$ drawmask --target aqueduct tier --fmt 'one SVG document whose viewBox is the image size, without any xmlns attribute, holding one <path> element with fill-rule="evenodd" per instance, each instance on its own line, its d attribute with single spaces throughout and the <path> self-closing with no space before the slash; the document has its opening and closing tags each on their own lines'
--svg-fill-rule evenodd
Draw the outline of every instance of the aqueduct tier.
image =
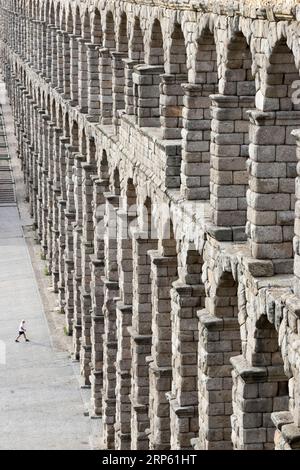
<svg viewBox="0 0 300 470">
<path fill-rule="evenodd" d="M 74 355 L 80 362 L 83 383 L 91 388 L 90 414 L 103 416 L 103 447 L 121 449 L 292 449 L 300 447 L 300 170 L 297 160 L 300 156 L 300 8 L 296 1 L 268 2 L 245 1 L 195 2 L 187 0 L 157 1 L 1 0 L 1 49 L 3 70 L 15 117 L 15 127 L 31 211 L 69 334 L 73 336 Z"/>
</svg>

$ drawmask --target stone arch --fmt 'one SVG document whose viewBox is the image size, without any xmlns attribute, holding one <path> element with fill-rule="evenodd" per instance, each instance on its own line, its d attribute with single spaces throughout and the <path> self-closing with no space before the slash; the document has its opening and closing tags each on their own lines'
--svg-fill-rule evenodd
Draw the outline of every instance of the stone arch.
<svg viewBox="0 0 300 470">
<path fill-rule="evenodd" d="M 54 124 L 56 125 L 57 123 L 57 118 L 56 107 L 56 103 L 55 99 L 52 100 L 51 109 L 51 118 Z"/>
<path fill-rule="evenodd" d="M 87 147 L 88 149 L 86 133 L 84 127 L 81 132 L 80 145 L 80 149 L 79 147 L 80 153 L 84 156 L 88 155 L 87 154 Z"/>
<path fill-rule="evenodd" d="M 182 149 L 181 182 L 181 192 L 188 199 L 202 199 L 207 200 L 210 196 L 210 182 L 213 185 L 217 179 L 213 169 L 210 170 L 211 120 L 212 118 L 210 107 L 211 105 L 210 96 L 218 91 L 218 71 L 216 44 L 213 31 L 207 26 L 205 26 L 196 40 L 194 49 L 194 53 L 191 65 L 189 69 L 189 84 L 183 85 L 184 93 L 184 113 L 182 137 L 183 137 Z"/>
<path fill-rule="evenodd" d="M 240 227 L 239 236 L 244 238 L 247 210 L 246 194 L 248 187 L 248 175 L 246 163 L 249 155 L 249 121 L 248 110 L 255 107 L 255 82 L 252 73 L 252 57 L 250 49 L 245 37 L 241 32 L 235 32 L 226 44 L 225 56 L 222 66 L 222 76 L 219 86 L 219 94 L 212 96 L 212 111 L 211 154 L 211 184 L 210 188 L 211 196 L 210 200 L 213 211 L 213 220 L 216 225 Z"/>
<path fill-rule="evenodd" d="M 96 165 L 97 159 L 97 149 L 95 139 L 93 136 L 90 136 L 88 142 L 88 163 L 93 164 L 91 165 Z"/>
<path fill-rule="evenodd" d="M 71 144 L 74 149 L 74 151 L 79 151 L 79 130 L 77 121 L 73 120 L 72 124 L 71 133 Z"/>
<path fill-rule="evenodd" d="M 299 105 L 294 102 L 292 84 L 299 76 L 292 51 L 287 46 L 286 39 L 283 38 L 277 41 L 261 73 L 261 85 L 256 94 L 256 110 L 249 113 L 250 121 L 250 146 L 248 212 L 248 234 L 250 241 L 252 254 L 255 258 L 272 260 L 274 273 L 293 273 L 293 250 L 295 189 L 296 166 L 297 162 L 296 153 L 296 141 L 291 132 L 300 126 Z M 265 193 L 265 182 L 268 182 L 268 194 Z"/>
<path fill-rule="evenodd" d="M 206 308 L 199 315 L 199 430 L 199 448 L 209 450 L 232 449 L 233 445 L 231 438 L 231 421 L 233 394 L 233 383 L 231 375 L 232 368 L 231 359 L 241 354 L 242 348 L 238 315 L 238 283 L 230 271 L 222 271 L 218 279 L 211 284 L 209 295 L 206 299 Z M 214 279 L 209 276 L 212 282 Z"/>
<path fill-rule="evenodd" d="M 100 165 L 99 171 L 99 175 L 101 180 L 107 180 L 105 181 L 109 182 L 109 170 L 108 159 L 106 150 L 103 150 L 102 153 L 102 157 L 99 161 Z"/>
<path fill-rule="evenodd" d="M 67 113 L 65 113 L 64 122 L 64 129 L 65 137 L 68 138 L 70 137 L 70 125 L 69 114 Z"/>
<path fill-rule="evenodd" d="M 278 335 L 274 325 L 269 322 L 267 315 L 262 314 L 256 322 L 253 333 L 254 341 L 251 356 L 251 366 L 245 365 L 243 357 L 237 357 L 232 360 L 234 367 L 233 377 L 234 385 L 233 389 L 234 397 L 232 422 L 233 428 L 232 437 L 235 449 L 253 450 L 251 449 L 270 450 L 274 449 L 274 433 L 275 429 L 274 423 L 285 412 L 289 411 L 289 392 L 288 379 L 285 374 L 283 362 L 278 341 Z M 273 419 L 270 414 L 274 414 Z M 248 348 L 252 347 L 248 344 Z"/>
<path fill-rule="evenodd" d="M 61 131 L 64 131 L 64 127 L 63 114 L 63 110 L 61 105 L 59 105 L 58 112 L 58 125 Z"/>
</svg>

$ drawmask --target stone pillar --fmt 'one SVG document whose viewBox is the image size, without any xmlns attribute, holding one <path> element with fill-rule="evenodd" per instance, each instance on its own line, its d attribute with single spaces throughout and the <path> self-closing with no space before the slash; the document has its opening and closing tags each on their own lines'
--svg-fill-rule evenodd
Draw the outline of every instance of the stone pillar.
<svg viewBox="0 0 300 470">
<path fill-rule="evenodd" d="M 291 273 L 293 269 L 293 252 L 292 241 L 293 237 L 295 181 L 296 171 L 296 156 L 295 137 L 291 134 L 292 130 L 299 126 L 300 111 L 285 111 L 269 112 L 253 111 L 249 112 L 250 120 L 250 132 L 249 189 L 247 194 L 248 214 L 247 233 L 249 237 L 252 256 L 258 259 L 272 260 L 275 273 Z"/>
<path fill-rule="evenodd" d="M 232 399 L 233 407 L 233 413 L 231 418 L 232 428 L 232 440 L 234 449 L 241 450 L 270 450 L 274 449 L 274 425 L 270 416 L 272 411 L 284 409 L 288 410 L 288 397 L 285 390 L 287 378 L 284 373 L 283 366 L 275 365 L 267 367 L 249 364 L 243 356 L 238 356 L 231 359 L 232 364 L 234 369 L 232 373 L 233 381 Z M 263 341 L 268 342 L 267 337 Z"/>
<path fill-rule="evenodd" d="M 201 304 L 205 297 L 204 285 L 188 285 L 179 280 L 173 283 L 173 287 L 171 291 L 172 321 L 172 391 L 169 396 L 170 404 L 171 448 L 172 449 L 186 449 L 191 448 L 191 439 L 196 438 L 199 430 L 198 411 L 198 359 L 197 355 L 198 345 L 198 326 L 197 309 Z"/>
<path fill-rule="evenodd" d="M 57 89 L 61 94 L 64 90 L 64 56 L 63 58 L 64 51 L 63 47 L 64 41 L 64 32 L 59 30 L 57 30 Z"/>
<path fill-rule="evenodd" d="M 134 91 L 134 113 L 137 118 L 137 124 L 141 127 L 160 127 L 160 91 L 159 87 L 160 81 L 160 76 L 164 71 L 164 66 L 138 65 L 134 67 L 134 71 L 132 75 Z"/>
<path fill-rule="evenodd" d="M 54 144 L 53 153 L 54 167 L 53 190 L 53 201 L 52 216 L 53 220 L 52 229 L 52 268 L 51 272 L 52 276 L 52 283 L 54 292 L 58 293 L 59 273 L 59 200 L 61 193 L 61 186 L 60 163 L 59 159 L 60 153 L 60 139 L 62 132 L 61 128 L 56 127 L 54 130 Z"/>
<path fill-rule="evenodd" d="M 232 399 L 232 388 L 231 369 L 230 365 L 224 364 L 223 351 L 226 346 L 221 340 L 222 332 L 224 327 L 228 330 L 232 328 L 231 323 L 232 319 L 224 319 L 227 323 L 226 328 L 223 324 L 223 319 L 209 314 L 205 311 L 199 311 L 199 375 L 198 379 L 199 393 L 199 416 L 200 436 L 199 440 L 191 441 L 196 449 L 209 450 L 232 450 L 230 416 L 232 411 L 231 407 Z M 236 329 L 237 320 L 234 319 L 233 329 Z"/>
<path fill-rule="evenodd" d="M 92 202 L 93 200 L 93 190 L 92 175 L 97 171 L 93 165 L 86 163 L 82 163 L 82 170 L 83 181 L 82 188 L 83 212 L 83 225 L 81 244 L 81 262 L 82 280 L 80 292 L 81 294 L 81 311 L 82 315 L 81 319 L 82 325 L 82 336 L 80 357 L 81 361 L 81 374 L 84 380 L 84 385 L 90 385 L 91 359 L 91 311 L 92 307 L 91 300 L 91 291 L 90 287 L 91 283 L 90 257 L 94 252 L 94 237 L 93 214 Z"/>
<path fill-rule="evenodd" d="M 104 303 L 103 307 L 104 319 L 103 358 L 103 382 L 104 386 L 103 391 L 103 436 L 104 448 L 109 449 L 114 448 L 115 442 L 115 427 L 114 429 L 116 410 L 116 397 L 115 393 L 116 383 L 116 372 L 115 367 L 117 348 L 116 325 L 116 301 L 119 291 L 117 260 L 116 256 L 117 244 L 117 211 L 119 203 L 119 197 L 106 192 L 105 196 L 106 200 L 106 211 L 104 221 L 105 232 L 104 235 L 104 250 L 106 254 L 105 267 L 104 290 Z"/>
<path fill-rule="evenodd" d="M 183 84 L 182 87 L 184 92 L 183 103 L 183 108 L 182 153 L 181 178 L 181 193 L 185 198 L 190 200 L 197 199 L 209 199 L 210 193 L 209 184 L 210 186 L 210 134 L 211 124 L 209 95 L 213 89 L 214 85 Z"/>
<path fill-rule="evenodd" d="M 64 32 L 62 34 L 62 56 L 63 64 L 62 62 L 63 71 L 62 75 L 63 91 L 65 97 L 68 101 L 71 97 L 71 57 L 70 40 L 70 36 L 68 33 Z"/>
<path fill-rule="evenodd" d="M 69 138 L 62 136 L 61 138 L 60 136 L 59 153 L 60 179 L 61 183 L 61 196 L 58 201 L 58 230 L 59 234 L 58 239 L 58 267 L 59 275 L 58 292 L 59 294 L 58 299 L 61 312 L 65 312 L 65 261 L 64 263 L 66 241 L 65 232 L 65 212 L 67 201 L 67 191 L 66 178 L 67 172 L 66 149 L 66 145 L 70 144 Z"/>
<path fill-rule="evenodd" d="M 87 44 L 88 76 L 88 117 L 89 121 L 95 122 L 99 122 L 100 118 L 100 88 L 99 65 L 99 46 L 94 44 Z"/>
<path fill-rule="evenodd" d="M 104 210 L 105 201 L 104 194 L 107 189 L 107 180 L 102 180 L 94 179 L 93 190 L 93 211 L 94 233 L 94 255 L 91 256 L 91 291 L 92 313 L 91 336 L 92 349 L 91 354 L 91 374 L 90 378 L 91 388 L 91 413 L 97 415 L 102 415 L 102 410 L 103 373 L 103 346 L 104 324 L 103 306 L 104 304 L 104 257 L 105 259 L 104 246 L 103 219 L 105 211 Z"/>
<path fill-rule="evenodd" d="M 183 99 L 183 92 L 181 84 L 187 80 L 187 76 L 178 74 L 161 74 L 160 91 L 161 126 L 162 127 L 163 139 L 177 139 L 181 140 L 182 121 Z"/>
<path fill-rule="evenodd" d="M 71 65 L 70 75 L 71 79 L 70 87 L 71 95 L 71 101 L 73 106 L 77 106 L 78 104 L 78 85 L 79 63 L 79 59 L 78 42 L 79 38 L 74 34 L 75 35 L 70 35 L 70 43 Z"/>
<path fill-rule="evenodd" d="M 88 43 L 87 45 L 86 40 L 82 38 L 77 38 L 78 46 L 78 61 L 79 65 L 78 74 L 78 99 L 79 111 L 82 113 L 88 113 L 88 90 L 89 86 L 88 79 L 88 70 L 87 51 Z"/>
<path fill-rule="evenodd" d="M 118 121 L 118 110 L 125 110 L 125 95 L 124 97 L 125 89 L 125 81 L 124 64 L 123 59 L 126 57 L 126 53 L 118 52 L 114 51 L 111 53 L 112 59 L 112 89 L 113 111 L 113 123 L 117 125 Z"/>
<path fill-rule="evenodd" d="M 110 52 L 108 48 L 99 48 L 100 64 L 99 68 L 100 72 L 100 110 L 101 122 L 103 125 L 107 125 L 112 124 L 112 106 L 113 102 L 112 95 L 112 62 Z"/>
<path fill-rule="evenodd" d="M 136 217 L 136 213 L 129 213 L 128 210 L 119 209 L 118 214 L 118 225 L 117 229 L 118 237 L 118 245 L 117 254 L 119 278 L 120 300 L 116 305 L 116 327 L 117 345 L 116 368 L 116 412 L 115 435 L 115 448 L 119 450 L 130 450 L 131 446 L 131 407 L 130 400 L 131 378 L 131 362 L 130 339 L 130 333 L 128 330 L 132 324 L 132 291 L 133 287 L 132 280 L 132 272 L 133 268 L 132 255 L 132 249 L 131 226 L 134 222 Z"/>
<path fill-rule="evenodd" d="M 151 259 L 152 301 L 152 340 L 151 359 L 149 365 L 149 374 L 150 390 L 149 407 L 150 429 L 149 439 L 150 443 L 150 449 L 155 450 L 166 450 L 170 448 L 171 431 L 170 430 L 170 416 L 169 403 L 166 394 L 171 391 L 172 381 L 172 374 L 171 359 L 172 355 L 171 334 L 171 302 L 170 291 L 172 283 L 177 278 L 177 258 L 174 256 L 161 256 L 158 251 L 150 253 Z"/>
<path fill-rule="evenodd" d="M 48 30 L 47 25 L 45 21 L 41 21 L 41 46 L 40 67 L 41 73 L 43 77 L 46 77 L 47 73 L 47 36 Z"/>
<path fill-rule="evenodd" d="M 129 330 L 131 335 L 131 354 L 132 358 L 131 377 L 131 448 L 134 450 L 147 450 L 149 447 L 148 431 L 150 426 L 148 411 L 149 405 L 149 367 L 146 359 L 151 355 L 152 327 L 152 310 L 151 287 L 151 263 L 147 251 L 157 249 L 157 240 L 149 239 L 148 232 L 139 232 L 137 231 L 133 233 L 133 279 L 132 283 L 133 287 L 133 305 L 132 328 Z"/>
<path fill-rule="evenodd" d="M 74 313 L 73 324 L 73 347 L 75 358 L 80 359 L 82 336 L 82 306 L 81 297 L 82 275 L 82 262 L 81 258 L 82 254 L 81 250 L 83 217 L 83 206 L 82 183 L 83 179 L 82 170 L 82 164 L 85 160 L 84 156 L 76 152 L 74 155 L 73 180 L 74 184 L 73 188 L 74 192 L 75 216 L 75 220 L 73 224 L 73 262 L 74 266 L 73 277 L 73 289 L 74 305 L 73 309 Z"/>
<path fill-rule="evenodd" d="M 49 274 L 52 274 L 53 258 L 53 234 L 52 230 L 53 224 L 53 217 L 54 195 L 54 160 L 55 138 L 55 129 L 56 123 L 52 121 L 47 122 L 48 128 L 48 149 L 49 153 L 48 168 L 47 186 L 48 198 L 48 206 L 47 229 L 47 262 L 48 270 Z"/>
<path fill-rule="evenodd" d="M 74 148 L 70 145 L 66 145 L 66 179 L 67 201 L 65 212 L 65 251 L 64 262 L 65 284 L 65 303 L 66 327 L 68 334 L 76 335 L 76 323 L 73 330 L 74 304 L 73 279 L 74 262 L 73 249 L 74 251 L 73 232 L 73 225 L 76 215 L 75 211 L 74 194 L 73 169 L 74 161 Z M 78 351 L 76 351 L 75 358 L 78 358 Z"/>
<path fill-rule="evenodd" d="M 51 52 L 52 48 L 52 27 L 51 25 L 47 25 L 46 34 L 46 49 L 45 60 L 46 72 L 46 76 L 47 80 L 51 81 L 51 74 L 52 60 L 52 56 Z"/>
<path fill-rule="evenodd" d="M 124 98 L 125 102 L 125 111 L 127 115 L 133 115 L 134 113 L 134 107 L 133 84 L 133 80 L 132 76 L 135 65 L 136 67 L 139 63 L 139 61 L 126 58 L 123 59 L 124 64 L 125 84 Z"/>
<path fill-rule="evenodd" d="M 51 84 L 53 88 L 57 87 L 58 83 L 57 78 L 57 66 L 58 60 L 57 39 L 57 34 L 58 28 L 52 25 L 50 26 L 51 32 Z"/>
<path fill-rule="evenodd" d="M 253 104 L 253 96 L 245 97 L 222 95 L 211 95 L 212 105 L 211 159 L 211 195 L 210 199 L 213 212 L 213 221 L 215 225 L 240 227 L 240 231 L 244 231 L 246 220 L 246 193 L 248 182 L 248 178 L 246 164 L 246 160 L 248 156 L 248 147 L 249 139 L 248 135 L 249 127 L 249 122 L 245 118 L 246 112 Z"/>
<path fill-rule="evenodd" d="M 43 130 L 42 134 L 43 138 L 43 146 L 42 169 L 42 231 L 41 248 L 42 256 L 45 257 L 47 252 L 47 229 L 48 207 L 48 200 L 47 183 L 49 160 L 48 135 L 48 123 L 50 120 L 50 116 L 46 114 L 43 117 L 43 127 L 42 125 Z"/>
<path fill-rule="evenodd" d="M 300 163 L 299 165 L 300 157 L 300 133 L 298 130 L 292 132 L 292 134 L 296 140 L 296 146 L 297 144 L 296 153 L 298 163 L 296 169 L 297 175 L 295 181 L 295 195 L 294 234 L 293 244 L 294 260 L 294 268 L 293 270 L 295 278 L 294 279 L 294 292 L 297 297 L 300 297 Z"/>
</svg>

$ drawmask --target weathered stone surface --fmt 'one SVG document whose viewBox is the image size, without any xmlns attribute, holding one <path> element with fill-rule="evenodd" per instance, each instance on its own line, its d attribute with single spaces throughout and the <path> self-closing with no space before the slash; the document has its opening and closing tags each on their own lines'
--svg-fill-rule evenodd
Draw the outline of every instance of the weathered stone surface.
<svg viewBox="0 0 300 470">
<path fill-rule="evenodd" d="M 297 82 L 300 61 L 298 9 L 291 9 L 291 2 L 278 2 L 264 10 L 254 1 L 235 4 L 209 1 L 202 5 L 186 0 L 133 2 L 104 0 L 87 2 L 55 0 L 52 10 L 31 8 L 28 2 L 1 2 L 1 62 L 15 118 L 15 128 L 31 212 L 61 310 L 65 313 L 67 332 L 73 335 L 74 358 L 80 361 L 83 384 L 91 389 L 91 414 L 103 416 L 103 444 L 106 448 L 129 449 L 253 449 L 288 448 L 298 445 L 297 430 L 300 424 L 299 375 L 300 217 L 299 202 L 300 110 Z M 270 413 L 290 412 L 292 421 L 274 429 Z"/>
</svg>

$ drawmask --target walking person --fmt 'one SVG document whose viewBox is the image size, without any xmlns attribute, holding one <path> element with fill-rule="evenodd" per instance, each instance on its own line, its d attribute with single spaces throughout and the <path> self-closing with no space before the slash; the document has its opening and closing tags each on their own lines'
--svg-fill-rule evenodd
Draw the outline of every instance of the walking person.
<svg viewBox="0 0 300 470">
<path fill-rule="evenodd" d="M 24 336 L 25 341 L 28 342 L 29 342 L 29 340 L 26 335 L 25 320 L 22 320 L 22 321 L 19 327 L 19 334 L 15 341 L 15 342 L 19 342 L 19 339 L 22 337 L 20 336 Z"/>
</svg>

